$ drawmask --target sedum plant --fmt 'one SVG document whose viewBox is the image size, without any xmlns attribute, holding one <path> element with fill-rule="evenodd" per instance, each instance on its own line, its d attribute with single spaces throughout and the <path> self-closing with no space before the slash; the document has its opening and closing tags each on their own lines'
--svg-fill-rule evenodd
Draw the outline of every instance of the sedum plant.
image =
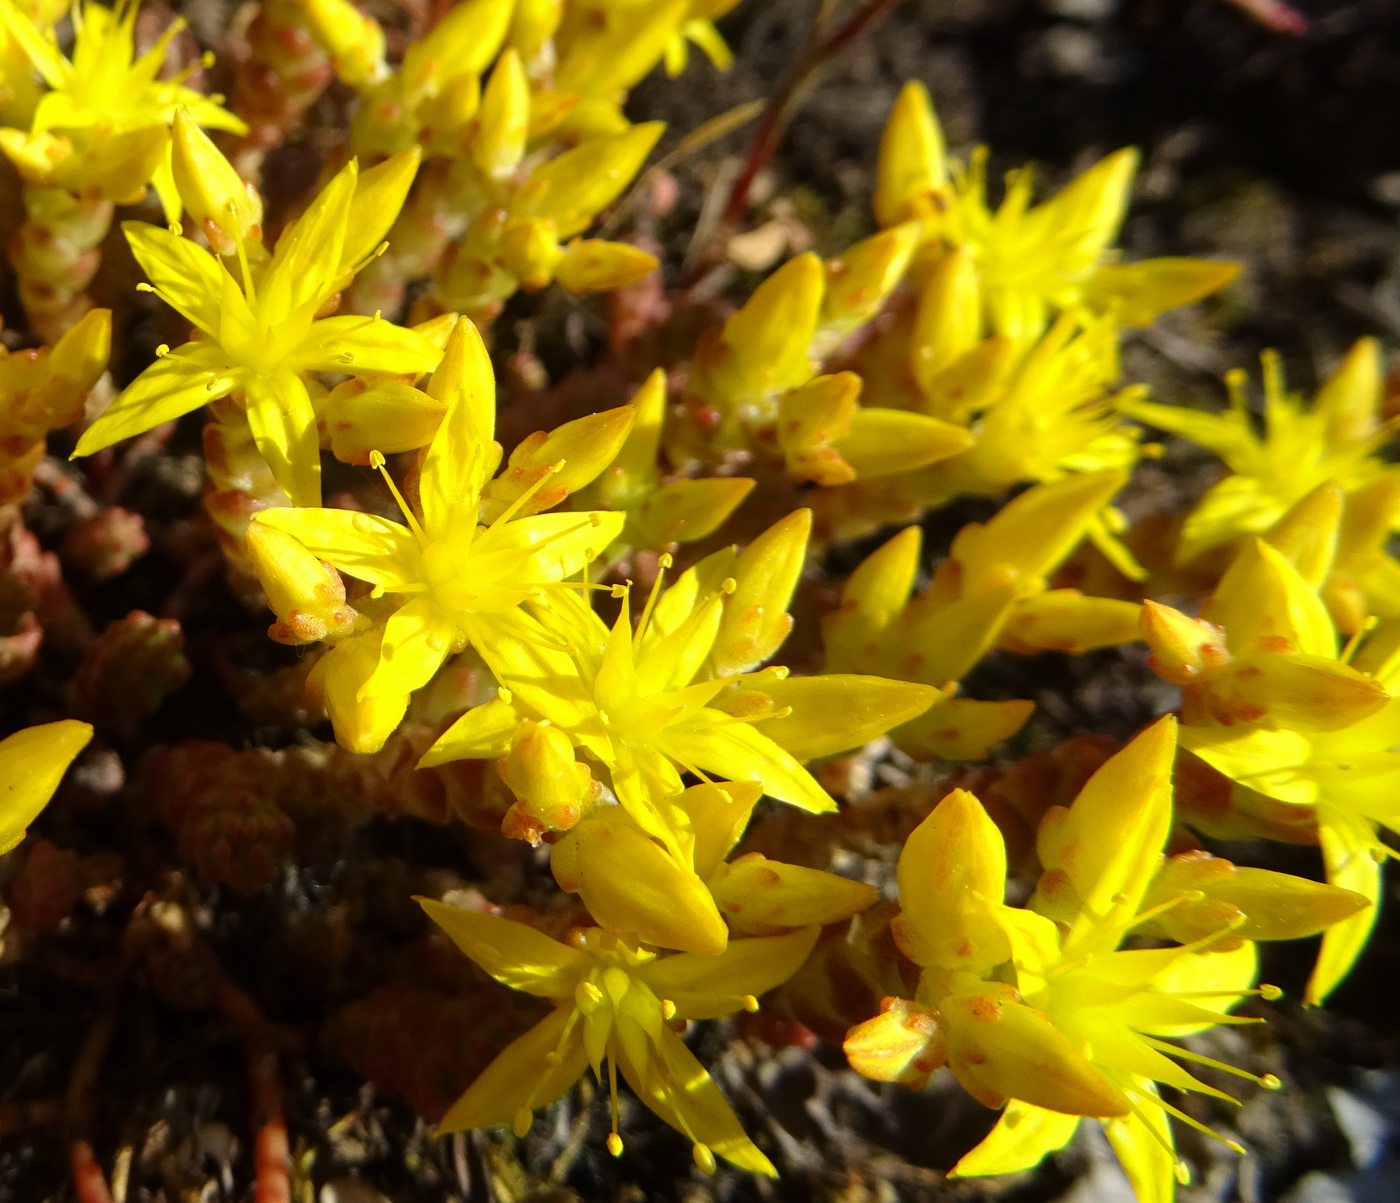
<svg viewBox="0 0 1400 1203">
<path fill-rule="evenodd" d="M 622 1132 L 659 1120 L 688 1139 L 698 1171 L 776 1176 L 799 1168 L 792 1148 L 747 1119 L 763 1101 L 743 1075 L 827 1040 L 865 1077 L 921 1091 L 945 1069 L 976 1103 L 1001 1112 L 988 1136 L 945 1168 L 968 1179 L 1025 1172 L 1100 1122 L 1140 1199 L 1166 1203 L 1189 1174 L 1172 1121 L 1241 1146 L 1194 1104 L 1233 1104 L 1216 1074 L 1279 1088 L 1283 1077 L 1211 1058 L 1193 1038 L 1271 1016 L 1282 992 L 1257 983 L 1259 942 L 1322 936 L 1305 1002 L 1321 1005 L 1364 953 L 1382 900 L 1397 781 L 1400 572 L 1387 544 L 1400 512 L 1380 344 L 1362 338 L 1306 403 L 1266 355 L 1262 415 L 1232 372 L 1228 412 L 1205 414 L 1130 378 L 1125 338 L 1230 284 L 1238 265 L 1178 256 L 1126 262 L 1118 244 L 1139 157 L 1119 149 L 1039 200 L 1030 167 L 989 186 L 985 147 L 954 159 L 922 83 L 901 89 L 875 157 L 871 225 L 792 255 L 750 288 L 718 261 L 793 97 L 781 93 L 760 127 L 712 243 L 675 255 L 677 166 L 752 115 L 742 107 L 686 132 L 641 118 L 645 76 L 724 69 L 726 0 L 479 0 L 369 14 L 347 0 L 260 0 L 234 38 L 233 101 L 209 93 L 179 23 L 148 35 L 136 5 L 0 3 L 0 147 L 18 170 L 24 218 L 9 241 L 24 317 L 0 350 L 0 877 L 2 956 L 90 990 L 141 991 L 238 1034 L 249 1068 L 257 1199 L 310 1198 L 318 1171 L 286 1128 L 280 1060 L 290 1049 L 331 1049 L 448 1134 L 483 1128 L 500 1197 L 535 1197 L 536 1120 L 591 1073 L 608 1097 L 607 1152 L 629 1164 Z M 1141 642 L 1165 688 L 1130 700 L 1154 719 L 1121 749 L 1099 731 L 1047 748 L 1067 706 L 1036 674 L 1106 678 Z M 1200 443 L 1228 472 L 1176 515 L 1140 477 L 1148 428 Z M 122 1016 L 105 1013 L 78 1059 L 62 1125 L 80 1203 L 110 1197 L 81 1107 Z M 226 934 L 275 911 L 286 942 L 264 976 L 301 974 L 295 990 L 236 980 Z M 1317 845 L 1325 883 L 1223 858 L 1213 842 L 1246 838 Z M 140 284 L 98 250 L 118 204 Z M 549 1190 L 567 1181 L 589 1137 L 587 1115 L 562 1151 Z M 808 70 L 883 8 L 815 43 Z M 70 795 L 42 809 L 88 741 Z M 984 520 L 947 522 L 966 497 Z"/>
</svg>

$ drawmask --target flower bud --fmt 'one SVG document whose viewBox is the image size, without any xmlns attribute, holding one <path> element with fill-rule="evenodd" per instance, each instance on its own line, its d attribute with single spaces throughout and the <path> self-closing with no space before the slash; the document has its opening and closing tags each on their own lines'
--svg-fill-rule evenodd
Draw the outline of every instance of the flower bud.
<svg viewBox="0 0 1400 1203">
<path fill-rule="evenodd" d="M 524 154 L 530 124 L 530 88 L 519 54 L 513 49 L 508 49 L 500 56 L 482 94 L 478 118 L 478 131 L 471 145 L 472 161 L 483 174 L 495 181 L 507 180 L 516 170 Z"/>
<path fill-rule="evenodd" d="M 295 537 L 255 519 L 249 525 L 246 538 L 247 553 L 266 593 L 268 606 L 279 618 L 269 629 L 269 636 L 278 642 L 294 645 L 341 638 L 353 629 L 356 613 L 346 602 L 344 584 L 338 572 L 309 551 Z"/>
<path fill-rule="evenodd" d="M 565 249 L 555 269 L 555 277 L 564 288 L 575 294 L 624 288 L 640 280 L 658 267 L 658 261 L 653 255 L 628 243 L 596 239 L 582 240 L 574 239 Z"/>
<path fill-rule="evenodd" d="M 694 872 L 644 833 L 619 807 L 604 807 L 571 829 L 551 850 L 551 867 L 561 888 L 579 894 L 598 925 L 614 931 L 634 934 L 647 943 L 705 955 L 719 955 L 728 945 L 728 931 L 708 888 Z"/>
<path fill-rule="evenodd" d="M 945 141 L 926 88 L 918 81 L 909 81 L 901 90 L 885 127 L 879 150 L 876 188 L 873 201 L 876 217 L 881 226 L 888 227 L 912 218 L 926 218 L 939 213 L 938 192 L 947 186 Z"/>
<path fill-rule="evenodd" d="M 734 567 L 735 590 L 725 600 L 722 622 L 711 653 L 710 667 L 717 677 L 747 671 L 772 656 L 792 628 L 792 617 L 785 611 L 803 567 L 811 525 L 811 510 L 799 509 L 778 522 L 757 537 L 740 555 Z"/>
<path fill-rule="evenodd" d="M 1230 656 L 1225 644 L 1225 631 L 1205 621 L 1190 618 L 1174 609 L 1149 600 L 1143 603 L 1141 618 L 1141 634 L 1151 650 L 1149 665 L 1163 679 L 1178 686 L 1198 685 L 1216 677 L 1229 662 Z"/>
<path fill-rule="evenodd" d="M 522 838 L 537 846 L 545 831 L 571 829 L 596 797 L 601 787 L 593 779 L 587 766 L 576 761 L 573 746 L 568 736 L 558 728 L 526 719 L 520 723 L 507 756 L 498 762 L 498 773 L 518 798 L 502 823 L 503 833 L 512 838 Z"/>
<path fill-rule="evenodd" d="M 261 245 L 263 209 L 261 197 L 253 185 L 240 178 L 234 168 L 185 110 L 180 109 L 174 117 L 172 145 L 172 169 L 177 190 L 187 212 L 205 235 L 212 249 L 220 255 L 234 255 L 240 242 L 246 245 Z"/>
<path fill-rule="evenodd" d="M 347 0 L 300 0 L 309 32 L 330 58 L 338 78 L 353 88 L 360 88 L 376 83 L 387 76 L 388 68 L 384 60 L 385 36 L 377 21 L 363 13 Z"/>
<path fill-rule="evenodd" d="M 937 1010 L 903 999 L 889 997 L 882 1001 L 881 1014 L 849 1029 L 842 1046 L 852 1068 L 861 1075 L 875 1081 L 902 1083 L 915 1090 L 923 1090 L 934 1072 L 947 1062 L 947 1043 Z"/>
</svg>

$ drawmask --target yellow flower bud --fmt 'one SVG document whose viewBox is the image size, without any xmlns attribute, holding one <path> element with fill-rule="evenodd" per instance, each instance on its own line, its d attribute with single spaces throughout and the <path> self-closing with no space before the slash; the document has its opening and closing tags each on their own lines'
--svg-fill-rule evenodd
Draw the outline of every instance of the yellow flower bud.
<svg viewBox="0 0 1400 1203">
<path fill-rule="evenodd" d="M 249 559 L 266 592 L 268 605 L 279 618 L 269 629 L 269 636 L 279 642 L 294 645 L 341 638 L 353 629 L 356 611 L 346 603 L 344 584 L 338 572 L 309 551 L 293 536 L 255 519 L 249 525 L 245 544 Z"/>
<path fill-rule="evenodd" d="M 803 384 L 814 374 L 810 350 L 816 328 L 825 285 L 825 274 L 820 260 L 811 252 L 795 257 L 761 283 L 743 307 L 726 321 L 718 346 L 716 361 L 702 389 L 732 403 L 762 398 Z"/>
<path fill-rule="evenodd" d="M 536 846 L 547 830 L 566 830 L 574 826 L 593 802 L 601 787 L 593 779 L 587 766 L 576 761 L 573 746 L 568 736 L 555 727 L 526 719 L 520 723 L 507 756 L 498 762 L 498 772 L 517 798 L 502 824 L 502 832 L 510 837 L 525 839 Z"/>
<path fill-rule="evenodd" d="M 328 394 L 322 406 L 320 421 L 335 456 L 347 464 L 368 465 L 373 451 L 388 455 L 428 446 L 447 408 L 444 403 L 401 381 L 391 379 L 369 380 L 353 378 L 339 385 Z"/>
<path fill-rule="evenodd" d="M 986 1106 L 1000 1107 L 1009 1097 L 1064 1113 L 1105 1117 L 1129 1114 L 1130 1104 L 1120 1089 L 1101 1071 L 1042 1013 L 1016 1001 L 1012 987 L 990 981 L 979 991 L 942 998 L 939 1004 L 947 1029 L 948 1065 L 965 1089 Z"/>
<path fill-rule="evenodd" d="M 579 894 L 597 924 L 610 930 L 633 934 L 649 944 L 705 955 L 719 955 L 728 945 L 728 930 L 706 885 L 692 869 L 678 862 L 618 807 L 604 807 L 572 828 L 551 850 L 551 867 L 561 888 Z"/>
<path fill-rule="evenodd" d="M 658 489 L 636 511 L 628 525 L 626 537 L 634 546 L 655 550 L 663 550 L 672 544 L 697 541 L 706 537 L 718 529 L 752 490 L 756 482 L 751 478 L 710 477 L 674 481 Z"/>
<path fill-rule="evenodd" d="M 1189 617 L 1171 608 L 1149 600 L 1143 603 L 1141 615 L 1141 634 L 1151 650 L 1150 665 L 1157 674 L 1171 683 L 1184 686 L 1202 683 L 1216 677 L 1231 660 L 1225 644 L 1225 632 L 1212 624 Z"/>
<path fill-rule="evenodd" d="M 825 286 L 819 320 L 820 337 L 819 350 L 836 343 L 871 320 L 904 276 L 924 233 L 919 222 L 905 222 L 856 244 L 825 264 Z"/>
<path fill-rule="evenodd" d="M 770 935 L 811 924 L 827 924 L 841 921 L 877 902 L 880 893 L 873 887 L 826 871 L 773 861 L 756 852 L 719 867 L 707 884 L 732 929 L 749 935 Z"/>
<path fill-rule="evenodd" d="M 543 219 L 528 218 L 512 220 L 504 232 L 501 245 L 500 261 L 526 291 L 536 291 L 548 285 L 562 256 L 553 223 Z"/>
<path fill-rule="evenodd" d="M 785 611 L 804 564 L 811 525 L 811 510 L 801 509 L 783 518 L 753 540 L 739 557 L 734 569 L 735 589 L 725 602 L 720 628 L 711 651 L 710 666 L 716 677 L 747 671 L 772 656 L 792 628 L 792 617 Z"/>
<path fill-rule="evenodd" d="M 219 255 L 234 255 L 240 242 L 246 246 L 261 244 L 263 212 L 262 199 L 253 185 L 241 179 L 233 167 L 186 111 L 182 109 L 175 114 L 173 125 L 172 168 L 176 187 L 186 210 Z"/>
<path fill-rule="evenodd" d="M 530 87 L 518 53 L 509 48 L 500 57 L 482 94 L 478 119 L 478 131 L 471 145 L 472 160 L 481 172 L 493 180 L 506 180 L 515 172 L 523 156 L 530 124 Z"/>
<path fill-rule="evenodd" d="M 504 470 L 484 490 L 479 520 L 487 524 L 528 491 L 529 497 L 516 512 L 521 518 L 559 504 L 573 492 L 589 483 L 611 462 L 629 432 L 635 411 L 627 405 L 567 422 L 549 433 L 535 432 L 522 441 L 511 454 Z"/>
<path fill-rule="evenodd" d="M 923 1090 L 934 1072 L 945 1064 L 947 1059 L 947 1042 L 938 1010 L 890 996 L 882 1001 L 881 1014 L 849 1029 L 842 1046 L 852 1069 L 871 1080 L 904 1084 L 915 1090 Z"/>
<path fill-rule="evenodd" d="M 852 371 L 816 377 L 805 384 L 786 393 L 779 402 L 777 432 L 789 474 L 799 481 L 808 480 L 828 487 L 849 483 L 857 477 L 857 471 L 833 445 L 850 431 L 862 383 L 861 378 Z"/>
<path fill-rule="evenodd" d="M 947 186 L 945 141 L 926 88 L 918 81 L 909 81 L 903 86 L 886 125 L 880 145 L 877 168 L 877 183 L 873 202 L 877 221 L 885 228 L 912 218 L 927 218 L 940 212 L 939 192 Z"/>
<path fill-rule="evenodd" d="M 590 139 L 536 168 L 530 175 L 530 188 L 519 216 L 553 219 L 560 238 L 570 238 L 589 224 L 601 210 L 613 201 L 632 180 L 654 146 L 665 126 L 659 122 L 651 122 L 633 126 L 618 134 Z"/>
<path fill-rule="evenodd" d="M 922 534 L 919 526 L 908 526 L 870 555 L 857 567 L 844 588 L 840 607 L 823 618 L 823 631 L 829 671 L 852 672 L 873 668 L 879 649 L 877 639 L 907 604 L 912 593 L 920 557 Z"/>
<path fill-rule="evenodd" d="M 384 60 L 385 38 L 383 30 L 374 19 L 361 12 L 348 0 L 300 0 L 308 31 L 331 59 L 337 75 L 348 85 L 358 89 L 382 80 L 389 72 Z"/>
<path fill-rule="evenodd" d="M 584 240 L 574 239 L 564 249 L 563 256 L 555 267 L 555 277 L 562 286 L 576 294 L 622 288 L 637 282 L 658 267 L 658 261 L 653 255 L 627 243 L 596 239 Z"/>
</svg>

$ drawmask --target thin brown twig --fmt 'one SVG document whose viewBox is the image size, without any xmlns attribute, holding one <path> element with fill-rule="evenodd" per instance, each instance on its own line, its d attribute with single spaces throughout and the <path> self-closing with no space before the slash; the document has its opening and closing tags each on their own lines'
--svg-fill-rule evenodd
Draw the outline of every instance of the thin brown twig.
<svg viewBox="0 0 1400 1203">
<path fill-rule="evenodd" d="M 739 220 L 749 205 L 749 197 L 757 177 L 775 153 L 783 133 L 802 99 L 815 84 L 822 69 L 851 44 L 880 23 L 899 4 L 901 0 L 864 0 L 858 10 L 827 35 L 822 36 L 823 24 L 819 21 L 807 48 L 787 76 L 770 97 L 760 117 L 745 161 L 733 183 L 714 236 L 716 244 Z"/>
</svg>

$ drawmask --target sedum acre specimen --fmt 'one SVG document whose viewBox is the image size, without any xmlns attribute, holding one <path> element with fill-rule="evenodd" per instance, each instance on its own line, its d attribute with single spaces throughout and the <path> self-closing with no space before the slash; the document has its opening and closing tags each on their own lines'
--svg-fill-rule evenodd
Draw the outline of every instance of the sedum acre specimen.
<svg viewBox="0 0 1400 1203">
<path fill-rule="evenodd" d="M 920 1091 L 940 1072 L 970 1097 L 945 1103 L 1000 1112 L 985 1139 L 944 1159 L 954 1178 L 1023 1173 L 1101 1123 L 1139 1200 L 1167 1203 L 1192 1171 L 1180 1123 L 1235 1148 L 1221 1075 L 1281 1088 L 1290 1068 L 1266 1037 L 1217 1059 L 1196 1038 L 1274 1016 L 1282 992 L 1257 982 L 1259 942 L 1322 937 L 1304 1002 L 1322 1005 L 1368 950 L 1399 818 L 1400 476 L 1385 455 L 1395 422 L 1380 343 L 1362 337 L 1307 402 L 1266 354 L 1262 413 L 1235 370 L 1223 414 L 1149 394 L 1124 340 L 1230 285 L 1238 264 L 1174 256 L 1131 261 L 1119 247 L 1140 157 L 1121 148 L 1050 190 L 1026 166 L 991 184 L 986 147 L 954 159 L 923 84 L 902 87 L 879 143 L 865 229 L 819 217 L 767 253 L 749 199 L 806 77 L 889 6 L 873 3 L 817 38 L 763 117 L 737 174 L 711 156 L 756 113 L 744 105 L 686 130 L 643 119 L 643 78 L 725 68 L 728 0 L 470 0 L 365 12 L 347 0 L 258 0 L 229 34 L 231 102 L 205 88 L 213 57 L 153 8 L 0 0 L 0 147 L 13 165 L 15 306 L 0 364 L 0 961 L 29 964 L 0 990 L 25 1005 L 40 974 L 74 995 L 154 1001 L 238 1035 L 254 1118 L 251 1198 L 312 1198 L 339 1146 L 283 1114 L 283 1060 L 335 1056 L 447 1134 L 496 1128 L 442 1161 L 502 1199 L 632 1189 L 663 1125 L 682 1134 L 703 1174 L 795 1176 L 794 1198 L 838 1164 L 832 1149 L 786 1130 L 769 1080 L 784 1064 L 827 1086 L 841 1055 L 866 1078 Z M 128 1148 L 111 1192 L 87 1104 L 104 1058 L 158 1039 L 106 1006 L 76 1057 L 35 1056 L 33 1075 L 75 1059 L 69 1088 L 0 1115 L 63 1140 L 80 1203 L 146 1191 Z M 1222 461 L 1224 473 L 1166 513 L 1163 448 L 1147 430 L 1192 441 Z M 1318 847 L 1324 882 L 1229 860 L 1216 842 L 1267 839 Z M 118 205 L 132 266 L 103 242 Z M 1121 746 L 1102 729 L 1109 715 L 1144 726 Z M 42 809 L 91 740 L 61 804 Z M 711 198 L 678 195 L 699 177 L 717 180 Z M 415 1149 L 404 1173 L 442 1168 Z"/>
</svg>

